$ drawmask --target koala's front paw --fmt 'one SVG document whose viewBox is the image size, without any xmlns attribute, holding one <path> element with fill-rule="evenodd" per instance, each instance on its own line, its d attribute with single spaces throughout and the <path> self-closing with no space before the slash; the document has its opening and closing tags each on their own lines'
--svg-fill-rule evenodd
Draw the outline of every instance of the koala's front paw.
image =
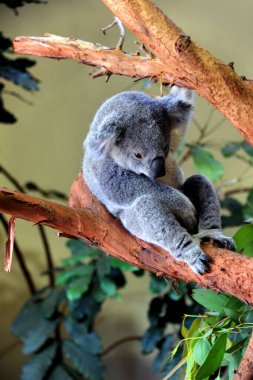
<svg viewBox="0 0 253 380">
<path fill-rule="evenodd" d="M 213 262 L 213 260 L 204 253 L 201 249 L 197 249 L 191 257 L 191 259 L 189 263 L 190 266 L 193 271 L 198 274 L 203 274 L 211 271 L 211 269 L 210 267 Z"/>
<path fill-rule="evenodd" d="M 213 244 L 220 248 L 224 248 L 233 251 L 235 251 L 235 244 L 234 240 L 230 237 L 224 236 L 221 231 L 213 230 L 204 230 L 195 235 L 195 238 L 199 239 L 200 243 L 213 242 Z"/>
</svg>

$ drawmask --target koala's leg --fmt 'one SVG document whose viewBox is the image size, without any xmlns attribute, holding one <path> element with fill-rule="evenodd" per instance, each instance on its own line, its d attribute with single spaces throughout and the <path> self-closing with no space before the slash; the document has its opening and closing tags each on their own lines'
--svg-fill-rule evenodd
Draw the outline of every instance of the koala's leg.
<svg viewBox="0 0 253 380">
<path fill-rule="evenodd" d="M 220 208 L 218 199 L 215 190 L 210 182 L 202 175 L 193 175 L 186 180 L 182 187 L 183 192 L 192 202 L 197 212 L 198 224 L 198 233 L 194 237 L 201 242 L 207 242 L 211 240 L 220 247 L 229 249 L 230 250 L 235 250 L 235 244 L 232 238 L 224 236 L 221 229 L 220 212 Z"/>
<path fill-rule="evenodd" d="M 147 242 L 152 243 L 161 247 L 168 251 L 177 259 L 185 261 L 191 268 L 195 272 L 201 274 L 210 270 L 211 259 L 200 249 L 198 242 L 197 244 L 185 228 L 181 226 L 171 211 L 170 206 L 165 200 L 157 199 L 157 197 L 149 195 L 150 196 L 144 196 L 136 200 L 132 206 L 123 210 L 120 214 L 120 218 L 126 229 L 139 238 Z"/>
</svg>

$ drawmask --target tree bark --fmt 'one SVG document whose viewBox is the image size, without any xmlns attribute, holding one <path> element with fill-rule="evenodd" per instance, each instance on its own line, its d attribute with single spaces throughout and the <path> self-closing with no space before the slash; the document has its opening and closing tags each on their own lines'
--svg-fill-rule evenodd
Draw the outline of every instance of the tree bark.
<svg viewBox="0 0 253 380">
<path fill-rule="evenodd" d="M 233 380 L 253 380 L 253 335 L 252 335 L 245 353 L 243 358 L 233 378 Z"/>
<path fill-rule="evenodd" d="M 208 52 L 195 43 L 158 8 L 149 0 L 102 0 L 115 15 L 122 21 L 124 25 L 140 39 L 168 68 L 166 71 L 176 78 L 185 79 L 191 84 L 190 87 L 196 90 L 199 94 L 205 98 L 225 115 L 251 144 L 253 144 L 253 90 L 250 84 L 243 81 L 235 72 L 232 67 L 220 61 L 214 57 Z"/>
<path fill-rule="evenodd" d="M 63 206 L 56 203 L 36 198 L 0 187 L 0 212 L 9 214 L 32 222 L 46 225 L 59 230 L 62 235 L 85 240 L 112 255 L 139 267 L 155 273 L 159 276 L 169 277 L 195 283 L 208 289 L 212 289 L 218 292 L 226 292 L 233 295 L 246 302 L 253 305 L 252 285 L 253 281 L 253 259 L 225 250 L 217 248 L 209 244 L 201 247 L 214 261 L 211 272 L 204 275 L 198 275 L 193 272 L 188 265 L 175 259 L 166 251 L 156 246 L 144 242 L 129 234 L 117 219 L 113 217 L 91 193 L 85 184 L 80 174 L 72 187 L 70 201 L 70 207 Z"/>
</svg>

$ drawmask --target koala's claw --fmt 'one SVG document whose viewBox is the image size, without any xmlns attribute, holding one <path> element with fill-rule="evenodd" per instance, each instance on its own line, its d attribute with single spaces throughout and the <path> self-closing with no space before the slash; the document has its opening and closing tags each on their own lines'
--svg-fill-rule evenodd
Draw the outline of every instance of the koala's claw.
<svg viewBox="0 0 253 380">
<path fill-rule="evenodd" d="M 213 242 L 214 245 L 220 248 L 224 248 L 233 251 L 235 251 L 235 244 L 234 240 L 230 237 L 224 236 L 221 231 L 217 230 L 203 230 L 194 236 L 194 239 L 196 242 L 203 243 Z"/>
<path fill-rule="evenodd" d="M 233 251 L 235 251 L 235 244 L 232 238 L 227 237 L 223 236 L 225 237 L 219 239 L 215 239 L 213 240 L 214 244 L 215 245 L 221 248 L 224 248 Z"/>
<path fill-rule="evenodd" d="M 233 239 L 232 238 L 221 235 L 220 237 L 216 237 L 214 238 L 207 236 L 201 238 L 201 243 L 213 242 L 214 245 L 220 248 L 223 248 L 231 251 L 235 251 L 235 243 Z"/>
<path fill-rule="evenodd" d="M 200 251 L 197 257 L 196 258 L 194 263 L 190 264 L 191 269 L 196 273 L 201 275 L 205 273 L 207 273 L 211 271 L 211 265 L 213 262 L 212 258 L 208 257 L 204 252 Z"/>
</svg>

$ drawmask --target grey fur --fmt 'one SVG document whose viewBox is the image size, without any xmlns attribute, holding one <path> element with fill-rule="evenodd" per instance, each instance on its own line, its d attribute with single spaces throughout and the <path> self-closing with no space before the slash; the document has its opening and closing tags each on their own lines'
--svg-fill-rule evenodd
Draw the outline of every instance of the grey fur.
<svg viewBox="0 0 253 380">
<path fill-rule="evenodd" d="M 192 91 L 174 86 L 169 95 L 158 99 L 154 99 L 140 92 L 123 92 L 109 99 L 100 107 L 95 116 L 84 144 L 85 148 L 85 154 L 83 162 L 83 173 L 85 181 L 93 193 L 107 208 L 114 215 L 119 218 L 128 231 L 147 242 L 155 244 L 167 250 L 176 258 L 187 262 L 195 273 L 202 274 L 210 269 L 210 260 L 201 249 L 199 243 L 203 241 L 213 240 L 220 246 L 234 249 L 233 239 L 223 236 L 221 230 L 218 199 L 212 186 L 205 177 L 198 175 L 190 177 L 183 184 L 183 177 L 182 172 L 173 158 L 173 153 L 180 143 L 193 113 L 194 96 Z M 165 159 L 166 175 L 162 178 L 156 179 L 164 170 Z"/>
</svg>

